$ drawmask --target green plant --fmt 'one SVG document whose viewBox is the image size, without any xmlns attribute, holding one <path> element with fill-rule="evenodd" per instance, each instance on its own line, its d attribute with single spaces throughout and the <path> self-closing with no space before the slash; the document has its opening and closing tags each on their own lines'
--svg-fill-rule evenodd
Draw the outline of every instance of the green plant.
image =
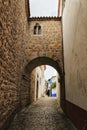
<svg viewBox="0 0 87 130">
<path fill-rule="evenodd" d="M 53 82 L 50 88 L 52 89 L 56 88 L 56 82 Z"/>
</svg>

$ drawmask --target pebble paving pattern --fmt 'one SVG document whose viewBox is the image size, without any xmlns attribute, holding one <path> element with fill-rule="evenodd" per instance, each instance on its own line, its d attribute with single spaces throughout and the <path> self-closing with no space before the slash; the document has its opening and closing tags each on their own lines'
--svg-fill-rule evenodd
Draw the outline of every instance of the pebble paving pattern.
<svg viewBox="0 0 87 130">
<path fill-rule="evenodd" d="M 8 129 L 9 130 L 77 130 L 71 122 L 65 115 L 59 106 L 57 102 L 57 99 L 56 98 L 46 97 L 44 98 L 42 98 L 35 102 L 29 106 L 23 109 L 21 112 L 17 113 L 13 121 Z"/>
</svg>

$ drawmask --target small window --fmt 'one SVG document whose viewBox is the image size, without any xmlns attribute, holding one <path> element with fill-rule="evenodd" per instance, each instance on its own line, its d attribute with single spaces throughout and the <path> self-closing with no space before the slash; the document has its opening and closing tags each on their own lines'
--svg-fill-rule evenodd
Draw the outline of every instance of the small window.
<svg viewBox="0 0 87 130">
<path fill-rule="evenodd" d="M 37 34 L 41 34 L 41 26 L 38 24 L 37 23 L 34 27 L 34 34 L 39 35 Z"/>
</svg>

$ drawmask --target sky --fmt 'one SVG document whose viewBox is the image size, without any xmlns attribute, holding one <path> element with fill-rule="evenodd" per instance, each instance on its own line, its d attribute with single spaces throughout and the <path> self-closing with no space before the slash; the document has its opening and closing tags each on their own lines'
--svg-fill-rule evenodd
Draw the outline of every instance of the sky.
<svg viewBox="0 0 87 130">
<path fill-rule="evenodd" d="M 31 17 L 35 17 L 34 16 L 38 17 L 39 15 L 39 17 L 42 16 L 57 16 L 58 14 L 57 15 L 58 9 L 58 0 L 30 0 L 30 7 Z"/>
<path fill-rule="evenodd" d="M 46 65 L 46 69 L 44 75 L 46 80 L 47 80 L 53 76 L 56 76 L 57 72 L 53 67 Z"/>
</svg>

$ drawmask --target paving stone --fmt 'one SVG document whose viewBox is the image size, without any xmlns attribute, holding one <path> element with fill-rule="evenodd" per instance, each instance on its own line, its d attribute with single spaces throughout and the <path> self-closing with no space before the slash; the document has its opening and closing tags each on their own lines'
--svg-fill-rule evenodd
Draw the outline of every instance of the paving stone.
<svg viewBox="0 0 87 130">
<path fill-rule="evenodd" d="M 31 105 L 25 108 L 18 113 L 15 117 L 13 121 L 8 129 L 9 130 L 76 130 L 76 129 L 69 119 L 67 118 L 60 107 L 57 103 L 57 99 L 56 98 L 46 97 L 44 98 L 42 98 L 35 102 Z"/>
</svg>

